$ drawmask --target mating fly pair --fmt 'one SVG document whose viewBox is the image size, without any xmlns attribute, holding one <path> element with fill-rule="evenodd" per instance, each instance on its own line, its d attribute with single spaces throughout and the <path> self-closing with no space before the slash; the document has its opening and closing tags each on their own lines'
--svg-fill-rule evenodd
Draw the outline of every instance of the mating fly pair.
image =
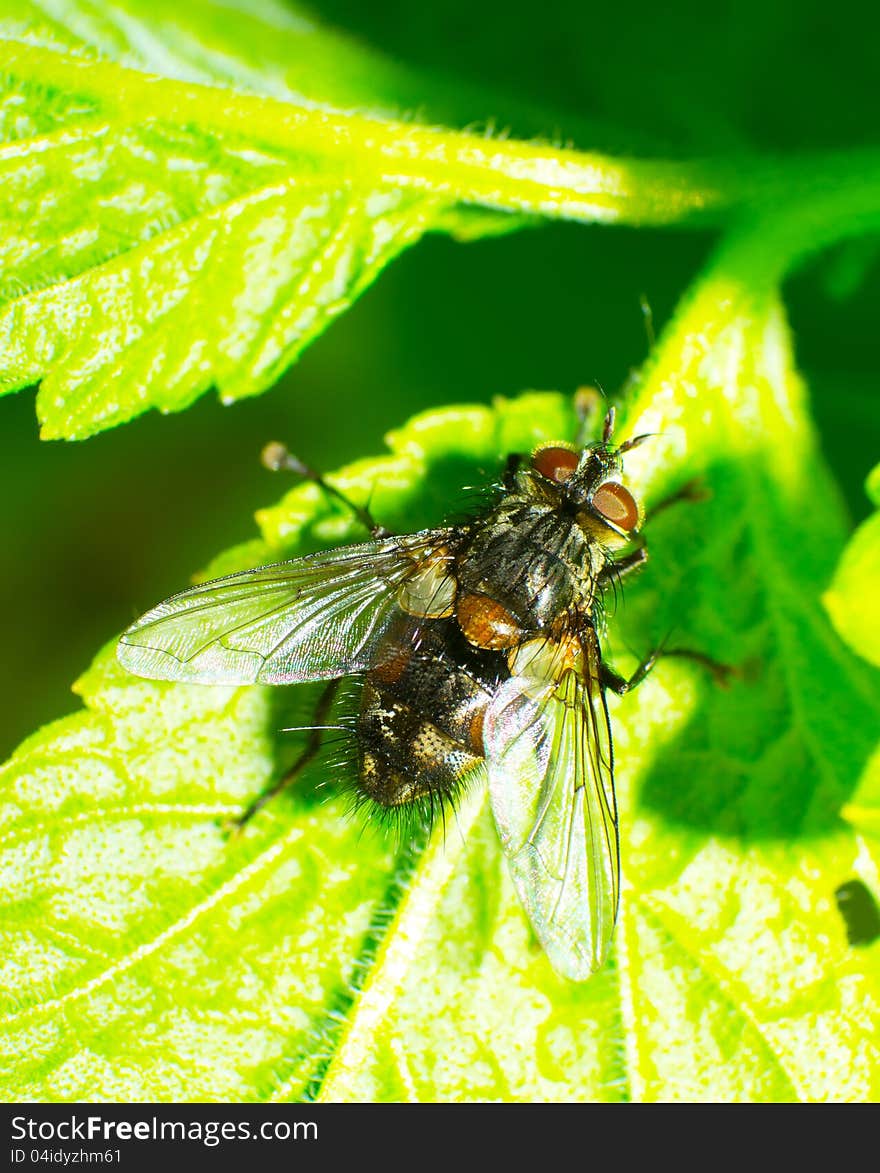
<svg viewBox="0 0 880 1173">
<path fill-rule="evenodd" d="M 325 721 L 340 676 L 364 676 L 355 731 L 359 798 L 389 809 L 414 804 L 428 812 L 457 798 L 479 774 L 487 779 L 494 818 L 519 898 L 555 970 L 579 981 L 603 965 L 612 941 L 619 899 L 618 830 L 606 688 L 622 694 L 647 675 L 653 656 L 627 682 L 603 662 L 599 638 L 603 594 L 647 559 L 638 504 L 621 482 L 623 454 L 646 438 L 642 436 L 613 446 L 614 409 L 608 411 L 601 441 L 578 448 L 562 444 L 541 445 L 529 458 L 511 455 L 493 504 L 465 523 L 396 536 L 375 525 L 367 510 L 351 507 L 372 532 L 372 540 L 224 577 L 183 591 L 151 610 L 123 633 L 117 650 L 122 665 L 135 675 L 182 682 L 236 685 L 330 681 L 317 708 L 316 726 Z M 267 462 L 294 469 L 333 489 L 274 444 Z M 252 803 L 239 821 L 241 825 L 288 781 L 290 773 Z M 317 751 L 319 738 L 314 734 L 294 773 Z"/>
</svg>

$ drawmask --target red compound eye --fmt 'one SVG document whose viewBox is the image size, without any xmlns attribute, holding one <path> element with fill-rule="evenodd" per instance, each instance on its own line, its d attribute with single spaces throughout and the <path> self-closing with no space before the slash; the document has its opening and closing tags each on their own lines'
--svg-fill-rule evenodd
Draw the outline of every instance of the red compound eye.
<svg viewBox="0 0 880 1173">
<path fill-rule="evenodd" d="M 564 481 L 574 472 L 579 462 L 579 454 L 569 449 L 555 446 L 548 446 L 538 450 L 532 458 L 532 467 L 543 476 L 550 480 L 560 483 Z"/>
<path fill-rule="evenodd" d="M 638 507 L 630 492 L 617 482 L 607 482 L 595 490 L 592 499 L 593 508 L 604 518 L 624 532 L 630 532 L 637 527 L 639 519 Z"/>
</svg>

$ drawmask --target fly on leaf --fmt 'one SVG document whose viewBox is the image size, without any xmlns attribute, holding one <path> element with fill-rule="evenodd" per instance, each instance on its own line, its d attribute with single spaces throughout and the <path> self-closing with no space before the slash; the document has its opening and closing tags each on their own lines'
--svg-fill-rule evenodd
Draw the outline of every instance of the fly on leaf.
<svg viewBox="0 0 880 1173">
<path fill-rule="evenodd" d="M 622 482 L 622 456 L 645 437 L 613 445 L 613 409 L 607 416 L 601 441 L 577 447 L 563 443 L 543 444 L 528 458 L 511 456 L 489 507 L 466 522 L 405 535 L 390 535 L 357 509 L 374 534 L 373 540 L 235 574 L 187 589 L 151 610 L 128 629 L 119 641 L 118 660 L 135 675 L 181 682 L 234 685 L 334 681 L 351 674 L 363 678 L 355 730 L 359 798 L 383 808 L 422 807 L 427 813 L 456 799 L 479 776 L 487 777 L 494 818 L 519 898 L 554 969 L 568 978 L 582 981 L 605 962 L 612 940 L 619 903 L 619 842 L 606 688 L 622 694 L 645 676 L 654 658 L 650 657 L 627 682 L 604 663 L 599 642 L 604 592 L 646 561 L 639 505 Z M 274 445 L 270 461 L 322 479 Z M 287 780 L 283 779 L 247 808 L 242 824 Z M 331 704 L 332 682 L 319 705 L 318 725 Z M 314 736 L 305 757 L 317 750 L 319 737 Z"/>
</svg>

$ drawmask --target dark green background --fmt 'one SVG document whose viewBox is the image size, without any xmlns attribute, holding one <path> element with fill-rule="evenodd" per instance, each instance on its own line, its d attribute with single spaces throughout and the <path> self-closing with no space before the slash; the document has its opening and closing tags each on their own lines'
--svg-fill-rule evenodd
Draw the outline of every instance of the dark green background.
<svg viewBox="0 0 880 1173">
<path fill-rule="evenodd" d="M 4 616 L 0 751 L 4 756 L 28 732 L 77 705 L 68 688 L 96 649 L 143 609 L 187 583 L 190 575 L 223 547 L 253 535 L 252 512 L 277 498 L 284 486 L 258 466 L 259 448 L 277 437 L 323 468 L 381 450 L 383 433 L 416 411 L 453 402 L 484 400 L 528 387 L 565 389 L 596 381 L 611 393 L 646 355 L 647 342 L 640 301 L 647 297 L 659 331 L 714 244 L 712 232 L 649 232 L 559 224 L 465 246 L 433 236 L 400 259 L 343 319 L 336 323 L 269 394 L 225 409 L 211 396 L 180 416 L 150 416 L 83 443 L 39 442 L 30 392 L 0 399 L 0 486 L 7 516 L 0 593 Z M 788 152 L 878 143 L 879 28 L 856 9 L 801 3 L 739 3 L 705 12 L 702 6 L 631 3 L 624 8 L 556 2 L 533 6 L 451 2 L 442 7 L 322 0 L 321 13 L 411 66 L 464 81 L 474 120 L 494 116 L 514 130 L 558 136 L 585 148 L 618 144 L 654 154 L 702 156 L 749 148 Z M 808 381 L 825 452 L 837 474 L 854 520 L 869 511 L 861 481 L 880 455 L 877 241 L 859 241 L 817 259 L 791 280 L 786 291 L 801 367 Z M 614 125 L 605 143 L 583 128 L 588 118 Z"/>
</svg>

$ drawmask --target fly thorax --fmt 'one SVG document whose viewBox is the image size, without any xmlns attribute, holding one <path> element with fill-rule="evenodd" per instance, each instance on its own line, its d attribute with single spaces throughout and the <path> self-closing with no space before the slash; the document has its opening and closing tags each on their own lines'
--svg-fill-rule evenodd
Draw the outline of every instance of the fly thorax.
<svg viewBox="0 0 880 1173">
<path fill-rule="evenodd" d="M 503 502 L 475 530 L 472 540 L 457 565 L 458 591 L 457 614 L 464 633 L 477 647 L 510 647 L 526 633 L 549 628 L 556 616 L 574 606 L 583 607 L 592 596 L 593 587 L 589 543 L 576 521 L 555 509 L 514 499 Z M 472 620 L 475 612 L 481 612 L 492 632 L 493 642 L 487 642 Z"/>
</svg>

